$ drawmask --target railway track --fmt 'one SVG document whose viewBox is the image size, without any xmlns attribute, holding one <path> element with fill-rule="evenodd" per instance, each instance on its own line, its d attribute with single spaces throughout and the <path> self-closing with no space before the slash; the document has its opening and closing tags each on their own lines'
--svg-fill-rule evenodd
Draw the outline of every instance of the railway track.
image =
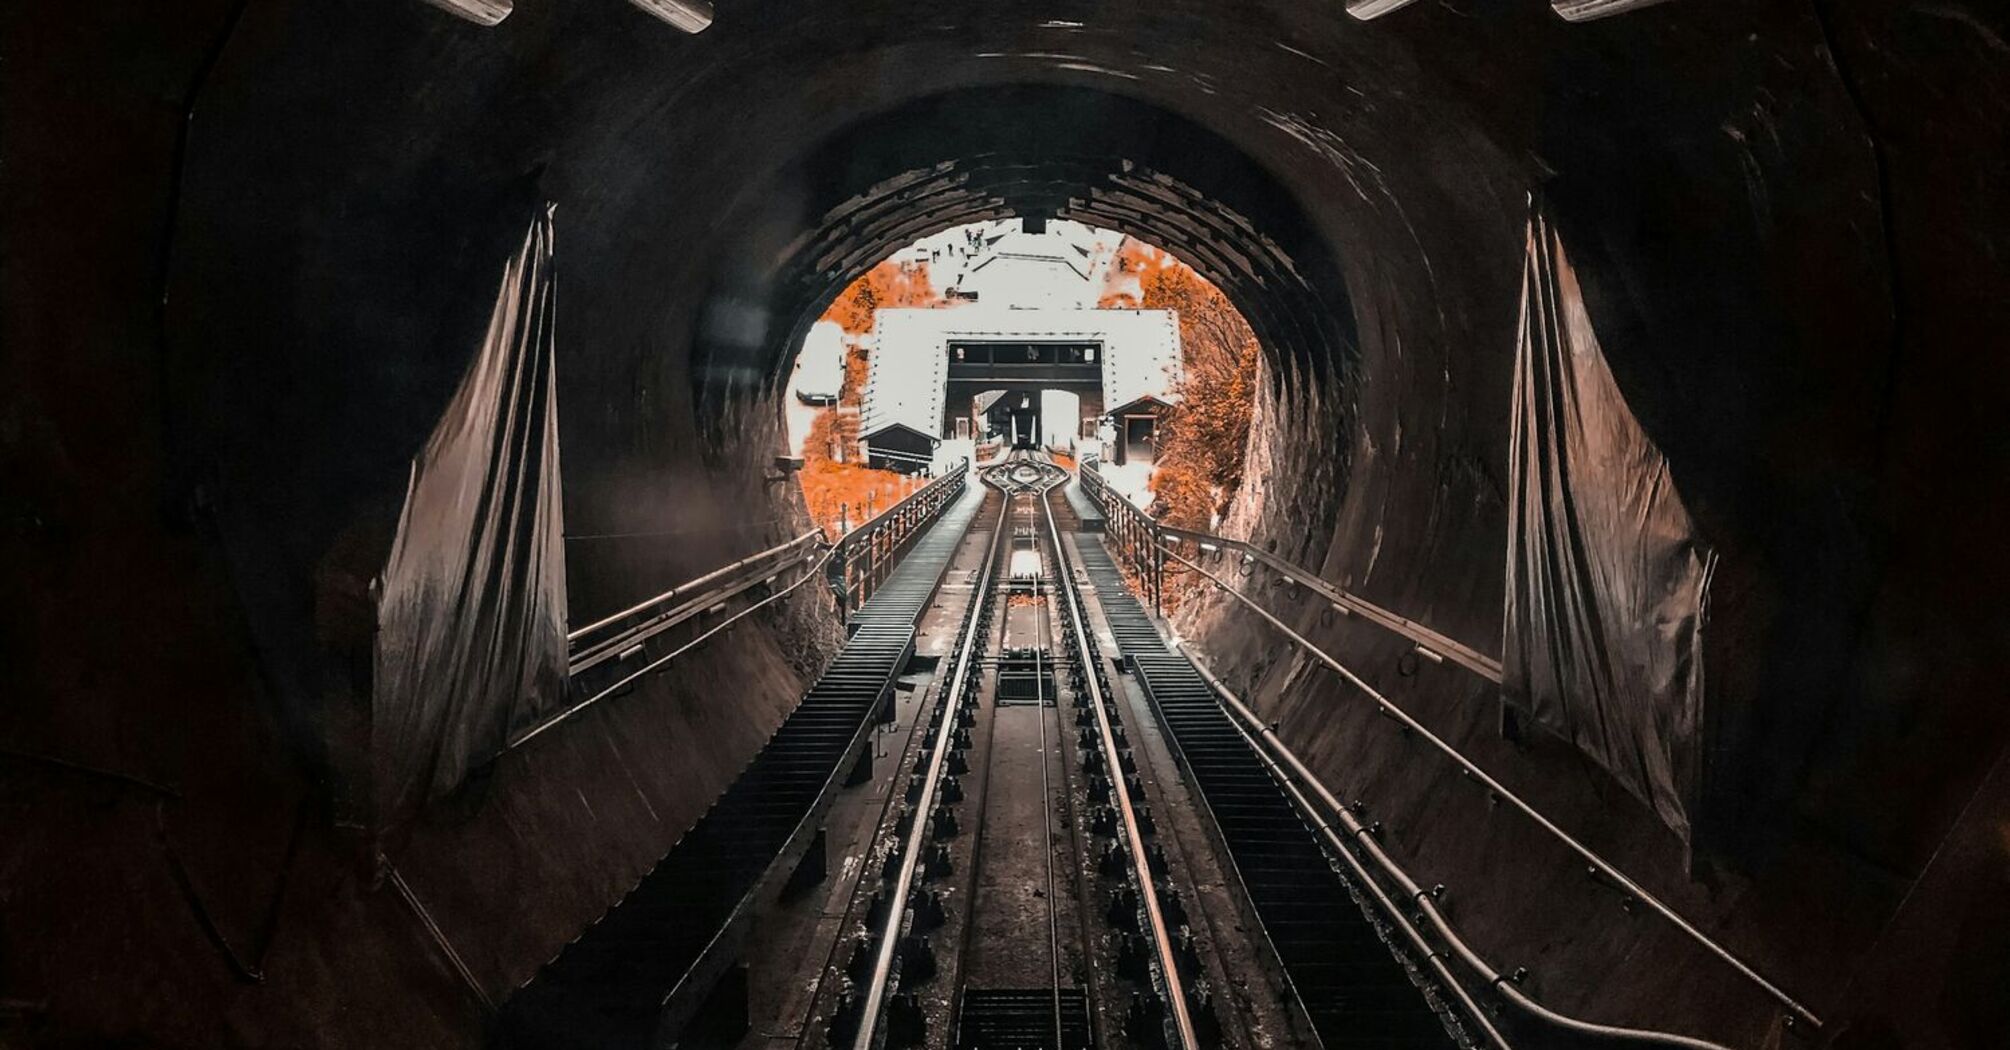
<svg viewBox="0 0 2010 1050">
<path fill-rule="evenodd" d="M 1164 879 L 1165 857 L 1153 846 L 1117 704 L 1112 700 L 1051 497 L 1069 475 L 1035 454 L 1016 453 L 980 474 L 999 499 L 979 581 L 963 620 L 951 667 L 926 718 L 904 801 L 882 821 L 890 840 L 874 853 L 880 877 L 863 879 L 850 908 L 858 917 L 849 951 L 825 978 L 832 988 L 829 1025 L 804 1044 L 855 1049 L 928 1045 L 973 1050 L 1071 1050 L 1124 1044 L 1199 1050 L 1209 1026 L 1201 998 L 1187 991 L 1196 964 Z"/>
<path fill-rule="evenodd" d="M 845 648 L 737 780 L 643 880 L 504 1005 L 500 1043 L 524 1048 L 742 1045 L 745 1021 L 712 1032 L 719 987 L 744 989 L 751 930 L 809 849 L 818 851 L 812 884 L 821 878 L 825 814 L 876 726 L 900 710 L 913 728 L 897 740 L 871 794 L 847 805 L 844 875 L 814 906 L 829 930 L 812 940 L 816 957 L 779 967 L 804 977 L 777 1037 L 803 1050 L 1072 1050 L 1127 1046 L 1158 1050 L 1253 1044 L 1258 1023 L 1284 1031 L 1283 1009 L 1262 1022 L 1247 992 L 1257 960 L 1275 960 L 1304 1015 L 1286 1044 L 1371 1048 L 1449 1046 L 1458 1041 L 1366 917 L 1267 768 L 1221 712 L 1198 673 L 1163 637 L 1130 593 L 1078 501 L 1063 498 L 1070 475 L 1037 454 L 1016 452 L 977 473 L 983 484 L 961 495 L 852 620 Z M 1161 834 L 1147 801 L 1177 775 L 1206 809 L 1203 820 L 1174 816 L 1185 830 Z M 1186 909 L 1198 899 L 1193 864 L 1220 865 L 1207 891 L 1256 923 Z M 1113 665 L 1100 650 L 1083 584 L 1133 678 L 1112 689 Z M 1133 750 L 1122 712 L 1147 710 L 1151 756 Z M 1229 1018 L 1216 1016 L 1214 987 L 1243 987 Z M 908 672 L 921 691 L 895 707 L 894 681 Z M 916 657 L 917 626 L 931 604 L 928 653 Z M 1196 929 L 1238 945 L 1211 958 Z"/>
</svg>

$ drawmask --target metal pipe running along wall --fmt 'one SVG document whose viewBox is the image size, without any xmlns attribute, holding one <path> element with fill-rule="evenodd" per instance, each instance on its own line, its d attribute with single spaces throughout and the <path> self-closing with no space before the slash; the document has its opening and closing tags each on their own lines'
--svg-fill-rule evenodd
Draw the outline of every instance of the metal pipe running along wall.
<svg viewBox="0 0 2010 1050">
<path fill-rule="evenodd" d="M 1356 855 L 1366 855 L 1434 927 L 1453 955 L 1511 1004 L 1542 1021 L 1584 1035 L 1613 1040 L 1696 1050 L 1732 1050 L 1722 1044 L 1669 1032 L 1621 1027 L 1584 1021 L 1547 1008 L 1521 990 L 1521 976 L 1504 974 L 1486 962 L 1455 930 L 1438 905 L 1444 887 L 1424 888 L 1381 847 L 1373 826 L 1361 824 L 1354 811 L 1342 803 L 1265 722 L 1217 678 L 1190 647 L 1180 642 L 1178 647 L 1213 690 L 1242 733 L 1327 844 L 1330 852 L 1344 860 L 1387 917 L 1425 956 L 1495 1045 L 1511 1050 L 1511 1046 L 1445 965 L 1446 951 L 1432 947 Z M 1335 821 L 1346 833 L 1344 837 L 1334 831 Z"/>
</svg>

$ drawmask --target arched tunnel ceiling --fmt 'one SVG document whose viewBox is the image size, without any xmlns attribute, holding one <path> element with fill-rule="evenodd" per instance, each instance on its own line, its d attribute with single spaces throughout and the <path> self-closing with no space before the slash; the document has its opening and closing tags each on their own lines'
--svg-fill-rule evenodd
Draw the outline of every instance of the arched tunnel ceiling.
<svg viewBox="0 0 2010 1050">
<path fill-rule="evenodd" d="M 1224 23 L 1211 3 L 1156 5 L 1117 24 L 1062 5 L 1037 13 L 947 15 L 920 3 L 847 8 L 752 5 L 696 39 L 664 33 L 617 6 L 526 8 L 496 30 L 478 31 L 412 5 L 390 3 L 374 18 L 252 9 L 203 99 L 205 133 L 191 148 L 173 282 L 188 409 L 187 458 L 256 476 L 303 456 L 333 456 L 315 490 L 287 494 L 312 522 L 293 557 L 308 555 L 349 504 L 397 474 L 456 375 L 498 260 L 535 196 L 557 201 L 562 292 L 561 418 L 568 451 L 568 522 L 585 533 L 621 532 L 662 504 L 615 496 L 643 468 L 678 474 L 693 462 L 687 392 L 705 378 L 769 376 L 813 300 L 896 241 L 896 226 L 845 225 L 820 259 L 792 257 L 845 200 L 885 180 L 951 160 L 961 183 L 1009 210 L 1030 200 L 1142 234 L 1182 253 L 1225 287 L 1282 357 L 1312 371 L 1344 368 L 1360 304 L 1348 305 L 1350 283 L 1411 297 L 1403 309 L 1441 334 L 1481 308 L 1506 330 L 1525 165 L 1491 142 L 1520 119 L 1469 113 L 1515 93 L 1462 94 L 1468 63 L 1421 70 L 1401 35 L 1347 31 L 1292 4 L 1250 9 Z M 1434 216 L 1451 244 L 1492 237 L 1481 295 L 1436 280 L 1423 216 Z M 279 391 L 297 391 L 332 431 L 351 434 L 341 449 L 284 449 L 270 441 Z M 1259 236 L 1208 243 L 1196 234 L 1246 217 Z M 726 433 L 746 432 L 730 402 L 701 412 Z M 920 232 L 967 205 L 943 198 L 944 212 L 907 219 Z M 707 376 L 687 369 L 694 339 L 706 339 Z M 283 283 L 294 293 L 244 302 L 244 290 Z M 1003 186 L 1031 175 L 1049 188 Z M 902 122 L 934 106 L 932 123 Z M 1072 135 L 1075 161 L 1055 156 Z"/>
<path fill-rule="evenodd" d="M 308 635 L 286 592 L 362 521 L 382 517 L 478 334 L 498 264 L 538 197 L 558 204 L 559 392 L 573 612 L 586 617 L 700 570 L 719 547 L 649 545 L 668 519 L 715 536 L 784 532 L 792 523 L 758 479 L 781 440 L 773 397 L 794 338 L 831 292 L 902 241 L 959 220 L 1024 210 L 1083 218 L 1169 246 L 1222 286 L 1262 335 L 1283 387 L 1266 435 L 1272 500 L 1257 528 L 1292 554 L 1471 639 L 1498 635 L 1507 399 L 1523 223 L 1536 190 L 1576 254 L 1616 372 L 1707 533 L 1780 593 L 1793 580 L 1820 580 L 1814 607 L 1860 603 L 1866 576 L 1822 569 L 1856 539 L 1852 499 L 1774 506 L 1778 489 L 1858 491 L 1875 439 L 1875 382 L 1887 354 L 1871 168 L 1843 91 L 1807 15 L 1699 4 L 1567 28 L 1539 7 L 1415 8 L 1365 26 L 1311 5 L 1173 0 L 1111 18 L 1094 5 L 948 12 L 933 4 L 748 4 L 696 38 L 666 32 L 618 4 L 538 6 L 484 31 L 399 0 L 382 0 L 369 12 L 252 8 L 221 55 L 187 159 L 170 291 L 176 445 L 191 473 L 214 473 L 263 624 L 294 625 L 282 651 Z M 1762 677 L 1816 706 L 1848 630 L 1825 612 L 1785 670 Z"/>
<path fill-rule="evenodd" d="M 1285 359 L 1327 368 L 1358 325 L 1380 346 L 1379 325 L 1426 354 L 1451 344 L 1483 357 L 1505 346 L 1523 196 L 1547 175 L 1585 192 L 1556 194 L 1564 226 L 1602 227 L 1613 197 L 1689 203 L 1701 186 L 1748 179 L 1751 164 L 1718 126 L 1736 99 L 1799 75 L 1799 109 L 1841 102 L 1823 77 L 1770 71 L 1752 55 L 1718 55 L 1715 33 L 1653 15 L 1569 30 L 1537 8 L 1469 17 L 1421 9 L 1363 26 L 1297 5 L 1162 4 L 1115 21 L 1063 3 L 1037 12 L 946 15 L 923 3 L 808 9 L 786 3 L 750 4 L 697 38 L 678 37 L 617 6 L 528 8 L 487 32 L 390 0 L 372 18 L 252 11 L 204 99 L 205 133 L 191 151 L 176 296 L 200 316 L 182 343 L 248 349 L 296 324 L 281 354 L 339 360 L 313 343 L 404 345 L 393 369 L 289 370 L 340 386 L 372 382 L 352 403 L 377 424 L 359 448 L 380 472 L 412 448 L 431 404 L 441 400 L 512 221 L 534 195 L 558 200 L 573 334 L 565 375 L 571 443 L 626 451 L 665 439 L 642 421 L 675 410 L 694 333 L 773 362 L 813 291 L 893 242 L 892 227 L 846 222 L 822 260 L 784 258 L 849 195 L 900 174 L 901 143 L 961 154 L 959 178 L 1001 198 L 990 212 L 1034 201 L 1143 234 L 1185 255 L 1225 287 Z M 1098 142 L 1074 171 L 1030 167 L 1019 174 L 1052 183 L 998 194 L 1012 149 L 978 142 L 982 128 L 1017 127 L 1045 151 L 1096 123 L 1091 99 L 1105 93 L 1130 133 L 1154 123 L 1178 130 L 1115 151 Z M 1708 297 L 1749 316 L 1756 304 L 1728 298 L 1753 283 L 1723 262 L 1749 253 L 1760 233 L 1745 220 L 1724 223 L 1713 273 L 1687 258 L 1668 262 Z M 1716 484 L 1686 446 L 1723 458 L 1737 427 L 1696 427 L 1645 397 L 1647 420 L 1694 488 Z M 1233 240 L 1194 236 L 1220 206 L 1262 221 L 1261 235 L 1304 261 L 1296 278 L 1245 265 Z M 1123 159 L 1200 192 L 1209 204 L 1133 211 L 1106 168 Z M 203 305 L 282 278 L 318 300 L 280 317 L 221 319 Z M 1622 382 L 1680 383 L 1662 364 L 1677 343 L 1649 316 L 1638 320 L 1640 363 L 1621 361 Z M 992 124 L 902 125 L 897 115 L 962 92 L 991 106 Z M 1036 82 L 1071 91 L 1031 124 L 1003 121 L 1011 86 Z M 1804 19 L 1746 14 L 1748 38 L 1806 39 Z M 1688 69 L 1681 110 L 1636 52 Z M 697 286 L 719 289 L 713 325 L 700 324 Z M 1862 206 L 1840 188 L 1794 209 Z M 1682 176 L 1657 187 L 1646 168 L 1673 160 Z M 917 231 L 955 214 L 946 196 L 940 213 L 911 219 Z M 270 56 L 252 70 L 230 60 L 255 48 Z M 1594 47 L 1556 48 L 1564 32 L 1584 34 Z M 1861 168 L 1846 145 L 1823 164 Z M 310 250 L 272 239 L 280 229 L 301 233 Z M 390 415 L 361 406 L 370 396 L 393 398 Z M 1260 199 L 1235 207 L 1217 198 L 1238 191 Z M 808 283 L 776 299 L 775 281 Z M 1568 85 L 1613 84 L 1594 96 Z M 1566 135 L 1566 121 L 1601 131 Z"/>
<path fill-rule="evenodd" d="M 1284 187 L 1219 137 L 1162 110 L 1110 93 L 1080 88 L 995 84 L 920 100 L 851 125 L 761 187 L 727 225 L 750 230 L 789 230 L 763 213 L 779 200 L 815 216 L 779 249 L 762 237 L 737 242 L 720 274 L 766 282 L 751 287 L 714 286 L 715 310 L 757 310 L 771 319 L 763 339 L 735 343 L 730 325 L 700 326 L 698 383 L 722 387 L 751 374 L 770 384 L 785 376 L 801 334 L 833 295 L 873 264 L 920 237 L 963 223 L 1015 215 L 1061 217 L 1134 235 L 1172 251 L 1225 290 L 1288 374 L 1325 377 L 1353 366 L 1353 313 L 1335 254 Z"/>
</svg>

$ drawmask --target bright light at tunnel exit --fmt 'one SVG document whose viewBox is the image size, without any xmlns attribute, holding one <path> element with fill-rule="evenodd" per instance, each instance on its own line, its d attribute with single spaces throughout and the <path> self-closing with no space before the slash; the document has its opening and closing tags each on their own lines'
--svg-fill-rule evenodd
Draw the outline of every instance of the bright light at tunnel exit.
<svg viewBox="0 0 2010 1050">
<path fill-rule="evenodd" d="M 1041 232 L 1029 232 L 1019 219 L 961 225 L 923 238 L 878 263 L 836 296 L 796 349 L 784 400 L 790 447 L 803 458 L 802 488 L 813 517 L 827 527 L 856 524 L 869 497 L 878 508 L 903 491 L 905 471 L 934 472 L 993 445 L 1038 444 L 1062 455 L 1094 461 L 1107 481 L 1136 503 L 1192 528 L 1219 525 L 1239 488 L 1260 359 L 1255 338 L 1244 319 L 1213 285 L 1165 250 L 1120 233 L 1065 220 L 1048 221 Z M 1046 320 L 1070 311 L 1116 310 L 1156 314 L 1175 341 L 1176 367 L 1167 381 L 1120 395 L 1026 384 L 989 387 L 967 401 L 949 397 L 933 427 L 899 459 L 873 455 L 870 431 L 884 426 L 884 406 L 899 396 L 881 390 L 877 407 L 869 390 L 872 356 L 880 348 L 882 310 L 953 310 L 983 336 L 975 344 L 1004 344 L 1013 332 L 1035 344 Z M 1078 353 L 1078 364 L 1104 366 L 1091 350 Z M 906 351 L 889 342 L 886 353 Z"/>
</svg>

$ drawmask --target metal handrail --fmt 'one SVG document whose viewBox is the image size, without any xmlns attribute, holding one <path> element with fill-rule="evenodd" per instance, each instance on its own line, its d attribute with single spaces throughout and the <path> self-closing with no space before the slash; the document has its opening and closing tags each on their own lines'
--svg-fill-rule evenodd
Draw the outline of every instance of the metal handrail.
<svg viewBox="0 0 2010 1050">
<path fill-rule="evenodd" d="M 965 460 L 842 535 L 834 542 L 837 558 L 836 586 L 842 601 L 860 605 L 868 597 L 880 573 L 891 568 L 894 555 L 946 506 L 968 481 L 970 463 Z M 856 579 L 860 561 L 866 562 L 863 578 Z"/>
<path fill-rule="evenodd" d="M 1399 906 L 1332 829 L 1332 818 L 1323 814 L 1299 786 L 1304 783 L 1334 805 L 1333 812 L 1346 812 L 1282 742 L 1271 727 L 1263 723 L 1205 668 L 1198 656 L 1183 642 L 1174 642 L 1196 670 L 1210 684 L 1231 712 L 1251 721 L 1249 728 L 1229 721 L 1249 745 L 1253 753 L 1329 847 L 1351 869 L 1362 892 L 1372 898 L 1421 959 L 1436 973 L 1440 982 L 1458 1000 L 1470 1023 L 1477 1027 L 1492 1045 L 1509 1050 L 1513 1047 L 1448 967 L 1445 952 L 1431 945 Z M 1272 746 L 1290 766 L 1288 770 L 1265 749 Z"/>
<path fill-rule="evenodd" d="M 575 647 L 584 637 L 619 621 L 715 582 L 747 564 L 790 551 L 805 544 L 814 542 L 822 535 L 821 530 L 812 529 L 790 540 L 707 573 L 583 627 L 570 631 L 567 636 L 568 643 Z"/>
<path fill-rule="evenodd" d="M 899 548 L 937 516 L 965 481 L 967 462 L 937 478 L 829 544 L 822 528 L 810 530 L 788 541 L 720 567 L 568 633 L 568 677 L 573 680 L 595 667 L 642 653 L 649 640 L 704 613 L 720 610 L 724 603 L 758 586 L 775 583 L 784 573 L 794 573 L 792 580 L 666 653 L 657 656 L 527 729 L 512 734 L 501 750 L 513 751 L 687 652 L 760 609 L 782 599 L 825 572 L 834 562 L 847 572 L 861 549 L 875 556 L 874 569 L 885 568 Z"/>
<path fill-rule="evenodd" d="M 811 580 L 816 578 L 832 558 L 835 548 L 822 548 L 821 553 L 795 580 L 723 620 L 676 648 L 655 658 L 592 695 L 549 717 L 532 728 L 512 736 L 504 747 L 504 751 L 515 750 L 540 735 L 577 715 L 589 707 L 621 690 L 760 609 L 784 598 Z"/>
<path fill-rule="evenodd" d="M 1252 610 L 1376 702 L 1383 714 L 1405 724 L 1460 766 L 1465 775 L 1478 780 L 1588 862 L 1594 872 L 1605 877 L 1724 962 L 1787 1009 L 1789 1028 L 1804 1024 L 1812 1031 L 1819 1031 L 1823 1022 L 1810 1010 L 1700 930 L 1604 858 L 1589 849 L 1393 703 L 1342 664 L 1245 595 L 1241 590 L 1165 543 L 1163 537 L 1168 534 L 1206 544 L 1237 548 L 1301 581 L 1335 603 L 1336 608 L 1349 605 L 1378 613 L 1372 620 L 1411 639 L 1431 660 L 1448 659 L 1497 683 L 1501 681 L 1498 661 L 1475 667 L 1475 652 L 1416 623 L 1333 588 L 1318 577 L 1241 541 L 1163 526 L 1098 476 L 1089 461 L 1080 472 L 1085 488 L 1106 513 L 1129 517 L 1135 527 L 1150 536 L 1156 557 L 1170 557 L 1193 570 Z M 1567 1028 L 1585 1023 L 1557 1016 Z"/>
<path fill-rule="evenodd" d="M 1167 539 L 1189 542 L 1202 547 L 1213 545 L 1242 552 L 1317 594 L 1341 615 L 1359 615 L 1365 620 L 1411 641 L 1427 658 L 1448 660 L 1496 685 L 1503 684 L 1502 662 L 1420 623 L 1383 608 L 1358 596 L 1335 587 L 1318 576 L 1247 542 L 1160 524 L 1157 530 L 1162 545 Z"/>
<path fill-rule="evenodd" d="M 1810 1010 L 1700 930 L 1602 856 L 1590 849 L 1367 683 L 1361 677 L 1231 585 L 1196 562 L 1169 550 L 1167 554 L 1213 582 L 1375 702 L 1380 713 L 1399 722 L 1453 761 L 1468 776 L 1524 814 L 1540 828 L 1584 859 L 1595 873 L 1606 878 L 1729 966 L 1789 1011 L 1789 1028 L 1804 1022 L 1812 1031 L 1819 1031 L 1823 1022 Z M 1670 1044 L 1707 1048 L 1715 1045 L 1694 1041 Z M 1585 1024 L 1557 1015 L 1569 1027 Z M 1477 956 L 1470 957 L 1467 963 L 1483 967 Z M 1426 915 L 1435 915 L 1435 907 L 1424 907 Z M 1520 993 L 1502 989 L 1511 999 Z M 1448 925 L 1441 931 L 1451 937 Z M 1610 1035 L 1625 1030 L 1596 1033 Z M 1433 925 L 1444 925 L 1436 917 Z"/>
<path fill-rule="evenodd" d="M 962 460 L 954 467 L 929 481 L 929 482 L 845 533 L 836 541 L 836 545 L 841 546 L 882 523 L 891 520 L 890 517 L 935 494 L 964 480 L 968 474 L 969 460 Z"/>
<path fill-rule="evenodd" d="M 1504 681 L 1501 661 L 1409 618 L 1401 616 L 1327 582 L 1323 578 L 1246 541 L 1160 523 L 1090 470 L 1083 470 L 1084 487 L 1108 515 L 1113 501 L 1121 506 L 1115 512 L 1135 519 L 1136 530 L 1119 530 L 1119 538 L 1135 542 L 1129 531 L 1144 532 L 1152 545 L 1165 546 L 1167 540 L 1192 543 L 1208 554 L 1231 549 L 1262 563 L 1318 595 L 1339 615 L 1355 616 L 1409 640 L 1424 657 L 1434 662 L 1449 661 L 1499 686 Z M 1132 561 L 1142 569 L 1142 558 L 1134 552 Z"/>
<path fill-rule="evenodd" d="M 575 676 L 611 658 L 615 658 L 690 617 L 786 570 L 791 560 L 813 558 L 823 538 L 819 530 L 811 530 L 794 539 L 719 568 L 568 634 L 568 673 Z M 587 638 L 653 608 L 654 613 L 615 632 L 587 644 Z M 683 603 L 665 608 L 666 603 L 683 597 Z"/>
<path fill-rule="evenodd" d="M 1506 1038 L 1493 1026 L 1444 964 L 1446 951 L 1432 948 L 1401 908 L 1371 876 L 1349 843 L 1367 856 L 1435 928 L 1452 955 L 1511 1004 L 1545 1022 L 1586 1035 L 1694 1050 L 1730 1050 L 1721 1044 L 1674 1033 L 1606 1025 L 1571 1017 L 1546 1007 L 1521 990 L 1520 980 L 1491 966 L 1456 932 L 1437 903 L 1443 892 L 1441 885 L 1425 889 L 1381 847 L 1373 828 L 1363 825 L 1266 723 L 1210 672 L 1189 645 L 1177 645 L 1218 696 L 1224 708 L 1249 725 L 1237 727 L 1302 811 L 1313 820 L 1332 853 L 1344 859 L 1364 887 L 1393 922 L 1425 956 L 1495 1045 L 1512 1050 Z M 1335 833 L 1332 821 L 1337 821 L 1346 836 Z M 1316 807 L 1306 796 L 1307 789 L 1320 803 Z"/>
</svg>

